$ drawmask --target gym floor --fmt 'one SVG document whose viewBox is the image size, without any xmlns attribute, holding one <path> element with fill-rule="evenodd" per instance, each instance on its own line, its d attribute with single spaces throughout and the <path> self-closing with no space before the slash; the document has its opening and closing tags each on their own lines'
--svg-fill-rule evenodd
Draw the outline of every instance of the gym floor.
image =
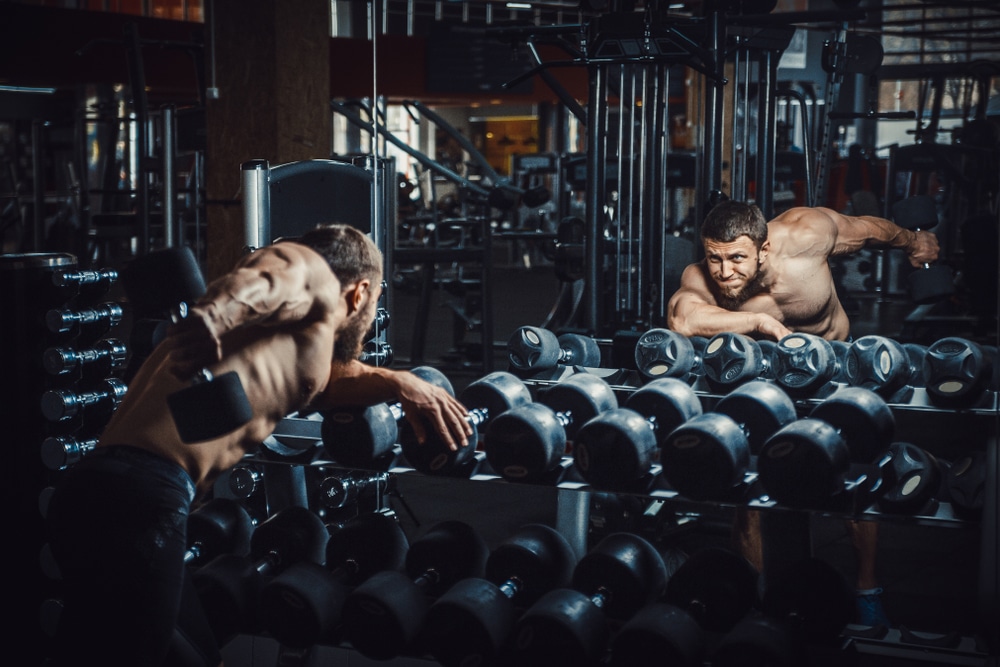
<svg viewBox="0 0 1000 667">
<path fill-rule="evenodd" d="M 929 524 L 902 518 L 880 521 L 877 569 L 887 613 L 892 624 L 931 634 L 957 631 L 965 637 L 975 634 L 979 536 L 977 524 Z M 491 545 L 522 523 L 533 521 L 553 522 L 557 504 L 556 491 L 527 486 L 434 479 L 412 476 L 400 480 L 406 499 L 424 527 L 445 518 L 463 518 L 482 528 Z M 541 325 L 556 301 L 561 286 L 549 266 L 526 268 L 519 263 L 503 264 L 494 269 L 495 370 L 506 370 L 507 364 L 502 344 L 519 325 Z M 913 304 L 876 299 L 860 292 L 851 296 L 849 308 L 855 337 L 877 332 L 899 338 L 906 332 L 925 337 L 924 344 L 944 335 L 964 335 L 949 318 L 939 325 L 928 317 L 919 332 L 913 326 Z M 454 344 L 452 307 L 459 299 L 444 289 L 435 290 L 428 318 L 424 363 L 444 369 L 458 389 L 483 374 L 475 353 L 464 357 Z M 852 583 L 855 571 L 854 552 L 842 517 L 813 514 L 809 522 L 813 554 L 834 564 Z M 416 322 L 418 299 L 416 290 L 394 290 L 391 327 L 396 367 L 409 367 L 410 339 Z M 938 431 L 942 441 L 976 436 L 977 427 L 965 425 L 970 434 L 956 435 L 954 421 L 944 420 L 936 424 L 932 421 L 897 425 L 897 439 L 910 436 L 911 431 Z M 715 526 L 694 539 L 729 542 L 726 530 Z"/>
</svg>

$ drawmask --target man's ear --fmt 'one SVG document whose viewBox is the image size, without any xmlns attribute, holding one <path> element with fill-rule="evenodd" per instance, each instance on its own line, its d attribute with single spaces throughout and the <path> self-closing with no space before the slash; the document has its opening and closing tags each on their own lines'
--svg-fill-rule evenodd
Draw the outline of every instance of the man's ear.
<svg viewBox="0 0 1000 667">
<path fill-rule="evenodd" d="M 769 239 L 763 242 L 760 248 L 759 253 L 758 264 L 762 264 L 766 259 L 769 252 L 770 244 Z"/>
<path fill-rule="evenodd" d="M 366 295 L 370 292 L 371 284 L 370 280 L 365 279 L 359 281 L 348 289 L 347 295 L 348 314 L 350 315 L 360 310 L 365 303 Z"/>
</svg>

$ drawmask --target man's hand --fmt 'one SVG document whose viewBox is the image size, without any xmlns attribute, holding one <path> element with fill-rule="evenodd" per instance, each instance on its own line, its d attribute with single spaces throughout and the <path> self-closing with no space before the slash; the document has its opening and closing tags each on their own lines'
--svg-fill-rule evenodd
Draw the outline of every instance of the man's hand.
<svg viewBox="0 0 1000 667">
<path fill-rule="evenodd" d="M 212 325 L 212 321 L 204 309 L 199 307 L 187 307 L 181 317 L 176 318 L 168 330 L 165 343 L 170 348 L 170 371 L 179 378 L 186 380 L 190 379 L 202 369 L 220 361 L 223 353 L 221 340 Z"/>
<path fill-rule="evenodd" d="M 778 341 L 793 332 L 778 320 L 771 316 L 764 313 L 760 313 L 756 331 L 766 337 Z"/>
<path fill-rule="evenodd" d="M 426 441 L 426 421 L 430 423 L 440 435 L 444 443 L 453 451 L 468 445 L 468 439 L 472 434 L 472 428 L 467 420 L 468 410 L 454 397 L 442 388 L 427 382 L 409 372 L 399 372 L 395 376 L 399 384 L 398 397 L 407 419 L 412 426 L 419 443 Z"/>
<path fill-rule="evenodd" d="M 912 239 L 906 248 L 910 264 L 918 268 L 924 264 L 936 261 L 939 255 L 939 244 L 936 235 L 930 232 L 924 231 L 915 231 Z"/>
</svg>

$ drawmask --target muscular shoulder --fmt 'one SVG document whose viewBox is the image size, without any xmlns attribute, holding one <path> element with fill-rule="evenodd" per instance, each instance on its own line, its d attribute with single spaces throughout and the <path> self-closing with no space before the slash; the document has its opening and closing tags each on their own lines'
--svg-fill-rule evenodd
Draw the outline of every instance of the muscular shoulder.
<svg viewBox="0 0 1000 667">
<path fill-rule="evenodd" d="M 675 301 L 682 298 L 694 298 L 714 305 L 715 299 L 712 293 L 704 260 L 686 266 L 682 273 L 680 283 L 680 288 L 671 298 Z"/>
<path fill-rule="evenodd" d="M 775 218 L 768 223 L 768 237 L 772 247 L 772 251 L 776 250 L 785 255 L 817 254 L 828 255 L 837 240 L 838 230 L 833 210 L 822 208 L 797 207 L 788 210 Z"/>
</svg>

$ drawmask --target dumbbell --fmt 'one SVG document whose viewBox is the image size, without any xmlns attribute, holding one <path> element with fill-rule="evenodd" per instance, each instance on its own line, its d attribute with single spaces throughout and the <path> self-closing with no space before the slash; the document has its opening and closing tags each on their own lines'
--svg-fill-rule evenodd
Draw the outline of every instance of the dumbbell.
<svg viewBox="0 0 1000 667">
<path fill-rule="evenodd" d="M 929 400 L 937 406 L 952 408 L 963 408 L 972 407 L 978 403 L 988 389 L 993 371 L 992 361 L 980 345 L 970 340 L 959 337 L 944 337 L 929 345 L 923 359 L 922 372 L 925 387 Z"/>
<path fill-rule="evenodd" d="M 404 416 L 401 403 L 380 403 L 372 406 L 342 406 L 324 412 L 321 433 L 323 447 L 333 460 L 347 467 L 369 467 L 383 459 L 391 456 L 393 448 L 399 441 L 399 422 Z M 440 370 L 427 366 L 420 366 L 410 370 L 414 375 L 453 394 L 454 390 L 450 381 Z"/>
<path fill-rule="evenodd" d="M 351 591 L 345 600 L 342 612 L 347 639 L 358 652 L 371 659 L 384 660 L 401 655 L 412 647 L 421 629 L 431 599 L 437 597 L 460 580 L 470 577 L 481 577 L 489 554 L 485 540 L 469 525 L 460 521 L 444 521 L 433 526 L 420 538 L 411 544 L 405 558 L 405 572 L 385 571 L 377 573 Z"/>
<path fill-rule="evenodd" d="M 114 338 L 106 338 L 95 343 L 92 347 L 80 350 L 59 346 L 47 348 L 43 354 L 43 366 L 50 375 L 62 375 L 85 367 L 93 373 L 104 377 L 112 375 L 124 367 L 127 355 L 127 349 L 123 342 Z"/>
<path fill-rule="evenodd" d="M 209 562 L 219 555 L 228 554 L 239 557 L 247 557 L 250 553 L 251 536 L 254 529 L 254 521 L 243 505 L 234 499 L 218 496 L 207 501 L 189 515 L 187 523 L 187 549 L 184 556 L 184 563 L 193 566 L 198 566 Z"/>
<path fill-rule="evenodd" d="M 69 287 L 77 289 L 77 298 L 95 298 L 106 294 L 114 282 L 118 280 L 119 274 L 116 269 L 108 268 L 93 270 L 58 270 L 52 274 L 52 283 L 57 287 Z"/>
<path fill-rule="evenodd" d="M 479 438 L 479 429 L 508 410 L 531 403 L 532 397 L 526 385 L 513 374 L 503 371 L 496 371 L 468 384 L 459 397 L 461 402 L 468 410 L 467 421 L 473 430 L 468 446 L 450 450 L 435 429 L 426 424 L 426 440 L 422 443 L 418 442 L 412 426 L 408 421 L 403 423 L 399 433 L 402 452 L 407 462 L 417 470 L 425 474 L 446 474 L 460 470 L 474 456 Z"/>
<path fill-rule="evenodd" d="M 97 438 L 82 440 L 68 436 L 49 436 L 44 439 L 40 447 L 40 453 L 43 464 L 50 470 L 62 470 L 78 462 L 95 448 L 98 442 Z"/>
<path fill-rule="evenodd" d="M 269 517 L 255 528 L 250 539 L 249 557 L 223 553 L 192 572 L 192 580 L 207 616 L 211 621 L 216 639 L 221 647 L 241 632 L 259 633 L 258 595 L 266 578 L 275 576 L 297 562 L 306 560 L 321 565 L 326 559 L 326 546 L 329 536 L 327 528 L 317 515 L 305 507 L 288 506 Z"/>
<path fill-rule="evenodd" d="M 918 367 L 914 367 L 911 355 L 917 353 L 916 348 L 909 351 L 900 343 L 888 337 L 876 335 L 867 335 L 859 338 L 850 344 L 846 359 L 846 376 L 849 384 L 869 389 L 889 400 L 901 401 L 903 397 L 899 394 L 905 388 L 914 386 L 914 378 L 919 375 Z"/>
<path fill-rule="evenodd" d="M 515 623 L 517 610 L 527 608 L 548 591 L 569 586 L 576 561 L 576 555 L 567 540 L 557 531 L 543 524 L 529 524 L 519 528 L 492 551 L 487 559 L 484 578 L 469 578 L 459 581 L 429 607 L 421 637 L 421 647 L 443 666 L 454 666 L 491 663 L 503 647 Z"/>
<path fill-rule="evenodd" d="M 797 667 L 807 663 L 804 648 L 793 635 L 789 626 L 786 622 L 760 614 L 749 614 L 738 622 L 735 627 L 721 638 L 712 652 L 710 664 L 714 667 L 745 667 L 749 665 L 765 665 L 769 667 Z"/>
<path fill-rule="evenodd" d="M 787 624 L 794 640 L 808 645 L 830 645 L 835 642 L 844 628 L 854 617 L 856 608 L 855 591 L 842 574 L 827 561 L 814 557 L 806 557 L 782 567 L 778 572 L 769 573 L 761 597 L 761 610 L 768 616 Z"/>
<path fill-rule="evenodd" d="M 940 301 L 955 294 L 954 278 L 951 271 L 946 265 L 938 263 L 932 264 L 925 263 L 922 268 L 918 268 L 908 275 L 908 281 L 911 298 L 917 304 L 928 304 Z M 916 195 L 896 202 L 893 206 L 893 221 L 899 226 L 915 232 L 930 229 L 938 225 L 937 207 L 934 198 L 928 195 Z"/>
<path fill-rule="evenodd" d="M 664 477 L 679 494 L 695 500 L 723 500 L 731 498 L 741 489 L 751 462 L 751 455 L 760 451 L 768 437 L 794 421 L 798 415 L 790 397 L 779 386 L 764 380 L 755 380 L 739 386 L 721 398 L 711 411 L 694 417 L 677 427 L 668 435 L 661 448 L 660 457 Z"/>
<path fill-rule="evenodd" d="M 624 490 L 647 475 L 660 447 L 672 430 L 681 424 L 702 413 L 701 402 L 693 389 L 680 379 L 667 377 L 652 381 L 631 394 L 623 407 L 604 410 L 588 421 L 576 432 L 572 450 L 575 468 L 586 481 L 599 489 Z"/>
<path fill-rule="evenodd" d="M 378 572 L 402 570 L 408 546 L 406 536 L 395 517 L 382 513 L 367 513 L 359 516 L 337 530 L 332 531 L 326 546 L 325 564 L 300 560 L 266 583 L 260 590 L 260 613 L 262 628 L 283 645 L 293 648 L 306 648 L 318 643 L 333 645 L 340 642 L 339 628 L 343 606 L 350 590 Z"/>
<path fill-rule="evenodd" d="M 954 460 L 948 468 L 945 477 L 944 483 L 948 499 L 956 515 L 965 518 L 978 518 L 983 512 L 986 494 L 987 462 L 986 452 L 978 451 L 963 456 Z"/>
<path fill-rule="evenodd" d="M 907 355 L 910 367 L 912 372 L 908 382 L 912 387 L 924 387 L 925 385 L 923 374 L 923 362 L 929 346 L 918 343 L 908 342 L 902 344 Z"/>
<path fill-rule="evenodd" d="M 837 387 L 838 377 L 843 377 L 837 354 L 831 342 L 819 336 L 802 332 L 795 332 L 780 339 L 773 351 L 773 379 L 794 398 L 819 396 L 824 391 L 831 391 Z"/>
<path fill-rule="evenodd" d="M 584 335 L 567 333 L 558 336 L 550 330 L 541 327 L 523 326 L 516 330 L 508 340 L 508 361 L 514 370 L 522 372 L 548 370 L 560 365 L 569 366 L 600 367 L 601 355 L 597 342 L 592 338 Z"/>
<path fill-rule="evenodd" d="M 894 482 L 876 499 L 879 510 L 888 513 L 910 515 L 920 513 L 928 508 L 929 504 L 936 500 L 942 489 L 943 478 L 942 463 L 930 452 L 911 443 L 901 442 L 893 442 L 890 446 L 891 460 Z M 936 505 L 929 513 L 936 511 Z"/>
<path fill-rule="evenodd" d="M 363 346 L 361 354 L 358 359 L 362 363 L 369 365 L 380 367 L 386 367 L 391 365 L 393 360 L 393 348 L 388 342 L 376 340 L 368 340 Z"/>
<path fill-rule="evenodd" d="M 179 303 L 192 303 L 205 294 L 206 286 L 204 278 L 194 253 L 189 247 L 180 246 L 156 250 L 137 257 L 128 262 L 122 270 L 122 287 L 132 314 L 136 320 L 149 319 L 169 319 L 171 310 Z"/>
<path fill-rule="evenodd" d="M 891 410 L 882 398 L 872 391 L 864 388 L 847 386 L 839 389 L 814 407 L 807 417 L 783 426 L 766 441 L 758 456 L 757 467 L 760 481 L 770 496 L 778 502 L 794 507 L 824 507 L 842 496 L 845 480 L 852 462 L 869 466 L 887 453 L 895 428 L 895 419 Z M 866 475 L 876 475 L 879 471 L 869 467 Z"/>
<path fill-rule="evenodd" d="M 668 579 L 665 594 L 661 600 L 643 608 L 625 624 L 612 640 L 610 664 L 616 667 L 668 665 L 702 666 L 708 648 L 706 633 L 727 632 L 757 605 L 757 572 L 746 559 L 730 550 L 716 547 L 705 547 L 688 556 Z"/>
<path fill-rule="evenodd" d="M 383 493 L 389 490 L 392 478 L 385 472 L 377 472 L 360 478 L 356 473 L 340 474 L 328 474 L 317 484 L 318 502 L 328 510 L 335 510 L 343 508 L 356 502 L 364 491 L 368 489 L 376 489 L 378 493 Z"/>
<path fill-rule="evenodd" d="M 508 410 L 491 421 L 484 438 L 484 446 L 488 462 L 495 471 L 508 481 L 540 482 L 556 469 L 567 450 L 567 442 L 572 441 L 583 424 L 600 413 L 618 406 L 617 399 L 609 384 L 599 377 L 586 373 L 577 373 L 541 391 L 535 402 Z"/>
<path fill-rule="evenodd" d="M 119 404 L 127 392 L 127 385 L 122 381 L 114 377 L 105 379 L 98 383 L 99 390 L 87 392 L 78 392 L 66 389 L 46 390 L 41 397 L 40 402 L 42 415 L 49 421 L 56 422 L 68 420 L 86 411 L 95 413 L 106 414 L 112 412 Z"/>
<path fill-rule="evenodd" d="M 596 663 L 607 650 L 610 631 L 610 621 L 624 621 L 662 595 L 666 585 L 667 571 L 663 558 L 652 544 L 634 533 L 611 533 L 595 545 L 592 550 L 581 558 L 574 569 L 571 587 L 549 591 L 525 611 L 515 625 L 509 646 L 510 664 L 539 665 L 584 665 Z"/>
<path fill-rule="evenodd" d="M 249 423 L 253 416 L 253 411 L 238 373 L 232 370 L 216 376 L 207 368 L 202 368 L 192 379 L 189 386 L 168 394 L 166 401 L 179 436 L 183 443 L 193 443 L 219 438 Z M 188 305 L 182 301 L 171 316 L 175 323 L 187 318 L 189 312 Z"/>
<path fill-rule="evenodd" d="M 94 307 L 75 310 L 67 308 L 55 308 L 47 311 L 45 317 L 46 326 L 51 333 L 67 333 L 78 327 L 89 325 L 93 325 L 98 329 L 104 331 L 119 324 L 123 317 L 123 308 L 119 303 L 107 302 Z"/>
<path fill-rule="evenodd" d="M 772 364 L 771 355 L 773 348 L 769 345 L 763 347 L 756 341 L 747 335 L 729 332 L 713 335 L 706 344 L 702 359 L 703 374 L 712 391 L 724 393 L 735 387 L 755 379 L 765 379 L 772 376 Z"/>
<path fill-rule="evenodd" d="M 709 339 L 702 337 L 693 337 L 689 338 L 671 330 L 662 328 L 653 328 L 641 335 L 635 346 L 635 357 L 636 367 L 644 377 L 654 379 L 664 377 L 673 377 L 687 380 L 692 376 L 702 375 L 703 371 L 703 357 Z"/>
</svg>

